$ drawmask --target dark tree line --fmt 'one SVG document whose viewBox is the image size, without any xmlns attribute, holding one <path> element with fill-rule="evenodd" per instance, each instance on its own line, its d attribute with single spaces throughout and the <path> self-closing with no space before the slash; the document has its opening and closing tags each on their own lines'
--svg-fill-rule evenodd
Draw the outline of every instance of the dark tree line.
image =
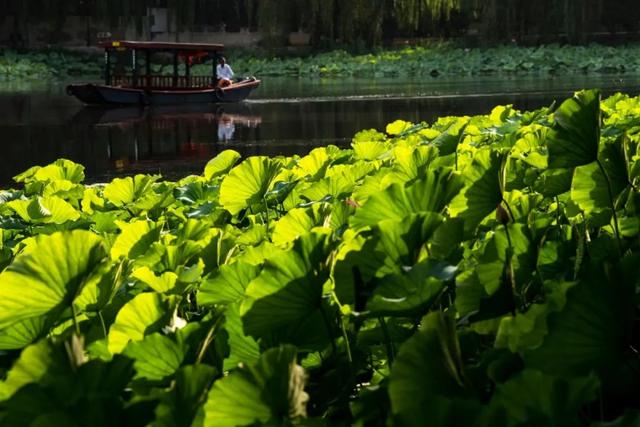
<svg viewBox="0 0 640 427">
<path fill-rule="evenodd" d="M 142 35 L 144 21 L 151 7 L 165 7 L 175 30 L 216 31 L 260 30 L 269 44 L 283 44 L 290 32 L 301 31 L 310 33 L 312 44 L 318 47 L 360 44 L 364 46 L 379 45 L 394 38 L 474 36 L 478 39 L 500 42 L 513 40 L 537 42 L 562 41 L 574 43 L 587 42 L 594 33 L 607 32 L 638 32 L 640 25 L 640 9 L 636 0 L 435 0 L 0 0 L 0 7 L 6 19 L 13 19 L 15 27 L 19 29 L 34 23 L 48 22 L 53 30 L 64 28 L 66 17 L 79 16 L 114 28 L 133 21 Z"/>
</svg>

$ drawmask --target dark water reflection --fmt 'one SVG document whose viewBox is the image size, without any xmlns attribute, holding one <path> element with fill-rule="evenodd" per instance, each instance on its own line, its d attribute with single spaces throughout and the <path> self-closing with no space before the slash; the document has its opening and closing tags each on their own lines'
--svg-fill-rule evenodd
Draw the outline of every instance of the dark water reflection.
<svg viewBox="0 0 640 427">
<path fill-rule="evenodd" d="M 573 77 L 569 79 L 484 80 L 479 79 L 421 82 L 391 80 L 373 81 L 369 80 L 311 81 L 272 79 L 261 88 L 250 102 L 237 105 L 106 109 L 82 106 L 63 93 L 63 86 L 0 87 L 0 186 L 10 185 L 11 177 L 34 165 L 43 165 L 62 157 L 85 164 L 89 181 L 102 181 L 116 175 L 144 172 L 160 173 L 173 178 L 200 171 L 208 160 L 224 149 L 233 148 L 245 155 L 305 154 L 314 147 L 331 144 L 347 147 L 357 130 L 368 128 L 383 128 L 387 123 L 400 118 L 412 122 L 429 121 L 445 115 L 468 115 L 486 113 L 496 104 L 512 104 L 521 109 L 534 109 L 568 97 L 573 90 L 583 87 L 600 87 L 607 93 L 626 91 L 635 95 L 639 89 L 636 78 L 604 78 L 582 81 Z"/>
</svg>

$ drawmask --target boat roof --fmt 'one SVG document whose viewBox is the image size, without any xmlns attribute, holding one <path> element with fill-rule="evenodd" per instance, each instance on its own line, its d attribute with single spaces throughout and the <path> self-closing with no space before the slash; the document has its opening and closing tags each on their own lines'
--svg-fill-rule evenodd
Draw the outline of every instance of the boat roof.
<svg viewBox="0 0 640 427">
<path fill-rule="evenodd" d="M 166 51 L 222 51 L 225 45 L 219 44 L 184 43 L 166 42 L 131 41 L 124 40 L 114 40 L 99 43 L 99 46 L 105 49 L 119 48 L 143 50 Z"/>
</svg>

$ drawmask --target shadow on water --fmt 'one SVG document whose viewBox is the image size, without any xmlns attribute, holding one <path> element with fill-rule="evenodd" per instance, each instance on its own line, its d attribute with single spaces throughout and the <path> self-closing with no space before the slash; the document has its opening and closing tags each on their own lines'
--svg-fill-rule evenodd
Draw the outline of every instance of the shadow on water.
<svg viewBox="0 0 640 427">
<path fill-rule="evenodd" d="M 522 110 L 538 108 L 569 97 L 577 84 L 588 88 L 586 81 L 565 85 L 537 80 L 535 84 L 471 81 L 432 85 L 392 81 L 374 82 L 370 81 L 354 82 L 348 88 L 348 82 L 305 82 L 272 79 L 255 98 L 243 104 L 112 108 L 83 107 L 63 93 L 63 85 L 31 90 L 0 90 L 0 187 L 11 185 L 11 177 L 35 165 L 45 165 L 62 156 L 85 165 L 88 182 L 105 181 L 115 176 L 137 173 L 160 173 L 169 178 L 175 179 L 190 173 L 200 173 L 208 160 L 224 149 L 235 149 L 244 156 L 255 155 L 305 154 L 315 147 L 331 144 L 348 147 L 353 135 L 359 130 L 372 128 L 383 129 L 386 124 L 397 119 L 432 122 L 440 116 L 486 114 L 496 105 L 509 103 Z M 593 86 L 603 87 L 605 94 L 621 90 L 633 93 L 639 89 L 628 81 L 608 83 L 598 81 Z"/>
</svg>

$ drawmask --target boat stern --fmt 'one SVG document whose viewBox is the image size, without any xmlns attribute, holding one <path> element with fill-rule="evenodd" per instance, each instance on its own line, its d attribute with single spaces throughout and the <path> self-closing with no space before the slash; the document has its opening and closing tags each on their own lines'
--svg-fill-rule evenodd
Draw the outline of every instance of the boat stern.
<svg viewBox="0 0 640 427">
<path fill-rule="evenodd" d="M 95 85 L 91 84 L 71 84 L 66 87 L 66 93 L 71 96 L 75 97 L 85 104 L 104 104 L 105 101 L 97 89 Z"/>
<path fill-rule="evenodd" d="M 245 79 L 223 88 L 217 88 L 215 93 L 217 98 L 217 102 L 239 102 L 245 100 L 250 95 L 252 91 L 259 87 L 261 81 L 254 77 L 249 77 Z"/>
</svg>

